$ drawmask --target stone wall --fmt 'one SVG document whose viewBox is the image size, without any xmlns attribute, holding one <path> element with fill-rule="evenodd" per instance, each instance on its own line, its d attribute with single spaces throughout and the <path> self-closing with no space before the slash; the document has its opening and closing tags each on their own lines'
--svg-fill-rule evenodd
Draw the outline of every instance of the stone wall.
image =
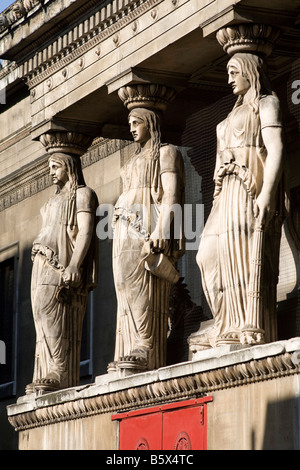
<svg viewBox="0 0 300 470">
<path fill-rule="evenodd" d="M 118 426 L 116 420 L 110 420 L 113 414 L 134 410 L 143 410 L 150 406 L 158 406 L 168 403 L 179 403 L 183 400 L 202 397 L 210 397 L 207 404 L 207 450 L 300 450 L 299 415 L 299 361 L 300 339 L 296 338 L 288 341 L 258 346 L 240 348 L 225 346 L 209 351 L 197 352 L 192 361 L 149 372 L 128 376 L 121 376 L 117 373 L 107 374 L 97 377 L 93 384 L 38 396 L 34 394 L 19 398 L 17 403 L 8 407 L 8 417 L 11 424 L 19 433 L 19 447 L 24 450 L 69 449 L 91 449 L 113 450 L 118 448 Z"/>
</svg>

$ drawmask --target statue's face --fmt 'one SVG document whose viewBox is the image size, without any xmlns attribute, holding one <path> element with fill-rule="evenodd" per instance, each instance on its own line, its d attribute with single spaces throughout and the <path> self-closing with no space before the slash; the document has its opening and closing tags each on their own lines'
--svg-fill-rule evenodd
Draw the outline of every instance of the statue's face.
<svg viewBox="0 0 300 470">
<path fill-rule="evenodd" d="M 228 83 L 232 86 L 233 92 L 236 95 L 242 95 L 246 94 L 250 87 L 250 84 L 247 78 L 243 76 L 242 72 L 235 66 L 229 63 L 228 68 Z"/>
<path fill-rule="evenodd" d="M 129 119 L 129 123 L 130 131 L 132 135 L 135 142 L 142 144 L 146 142 L 151 138 L 150 133 L 144 121 L 135 116 L 130 116 Z"/>
<path fill-rule="evenodd" d="M 50 159 L 49 163 L 50 175 L 52 178 L 53 184 L 55 184 L 61 187 L 61 188 L 66 184 L 69 179 L 66 169 L 64 164 L 57 161 L 53 160 Z"/>
</svg>

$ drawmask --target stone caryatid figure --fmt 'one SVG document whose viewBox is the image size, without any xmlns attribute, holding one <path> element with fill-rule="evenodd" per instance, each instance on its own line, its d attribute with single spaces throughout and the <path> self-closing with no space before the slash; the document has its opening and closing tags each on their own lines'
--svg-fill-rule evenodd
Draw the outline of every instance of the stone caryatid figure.
<svg viewBox="0 0 300 470">
<path fill-rule="evenodd" d="M 220 31 L 218 36 L 219 42 L 226 46 L 232 55 L 227 65 L 229 82 L 237 99 L 232 111 L 217 127 L 217 153 L 214 177 L 215 187 L 213 205 L 201 238 L 197 259 L 201 272 L 203 289 L 214 318 L 214 326 L 193 339 L 198 349 L 228 344 L 257 344 L 276 340 L 276 286 L 278 278 L 279 247 L 282 220 L 281 187 L 283 160 L 283 145 L 280 103 L 268 80 L 262 56 L 264 49 L 269 48 L 270 29 L 253 25 L 229 27 Z"/>
<path fill-rule="evenodd" d="M 50 176 L 56 188 L 56 192 L 41 209 L 42 221 L 42 229 L 33 243 L 32 252 L 33 264 L 31 286 L 31 301 L 36 333 L 36 347 L 33 380 L 26 388 L 26 394 L 38 391 L 49 391 L 74 386 L 79 384 L 80 355 L 82 327 L 86 306 L 88 292 L 97 285 L 97 244 L 95 234 L 95 219 L 97 204 L 97 197 L 93 190 L 85 185 L 81 167 L 80 156 L 86 150 L 89 140 L 82 136 L 71 133 L 55 133 L 42 136 L 41 140 L 50 154 L 49 163 Z"/>
<path fill-rule="evenodd" d="M 158 113 L 148 108 L 136 107 L 137 100 L 132 103 L 132 108 L 129 114 L 129 126 L 134 140 L 137 144 L 137 151 L 121 169 L 123 190 L 115 206 L 114 217 L 113 266 L 114 279 L 118 305 L 116 334 L 115 359 L 108 367 L 109 372 L 116 370 L 126 370 L 131 373 L 156 369 L 166 364 L 166 352 L 170 286 L 179 280 L 179 275 L 174 265 L 184 252 L 182 232 L 183 203 L 185 178 L 182 155 L 176 146 L 161 143 L 160 127 Z M 138 90 L 132 88 L 121 93 L 127 97 Z M 146 106 L 150 103 L 139 96 L 139 106 Z"/>
</svg>

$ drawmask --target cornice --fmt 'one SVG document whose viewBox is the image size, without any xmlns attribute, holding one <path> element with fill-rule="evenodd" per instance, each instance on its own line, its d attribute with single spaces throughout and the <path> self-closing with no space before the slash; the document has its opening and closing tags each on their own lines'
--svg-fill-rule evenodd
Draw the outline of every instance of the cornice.
<svg viewBox="0 0 300 470">
<path fill-rule="evenodd" d="M 4 31 L 17 22 L 31 11 L 36 7 L 44 3 L 43 0 L 17 0 L 13 3 L 3 11 L 1 11 L 0 16 L 0 32 Z"/>
<path fill-rule="evenodd" d="M 10 73 L 18 68 L 18 66 L 15 62 L 11 62 L 7 64 L 7 65 L 0 69 L 0 80 L 1 80 L 6 76 L 10 74 Z"/>
<path fill-rule="evenodd" d="M 126 0 L 122 8 L 116 11 L 113 9 L 114 1 L 109 2 L 87 18 L 67 31 L 63 36 L 58 37 L 43 49 L 36 52 L 34 56 L 25 61 L 19 68 L 19 76 L 27 79 L 27 84 L 31 89 L 65 67 L 69 64 L 83 55 L 88 51 L 99 46 L 101 42 L 111 36 L 114 36 L 113 40 L 116 47 L 118 46 L 118 39 L 116 35 L 119 31 L 130 23 L 135 21 L 139 16 L 152 9 L 164 0 Z M 95 52 L 101 57 L 101 49 L 99 48 Z"/>
<path fill-rule="evenodd" d="M 43 402 L 34 409 L 20 411 L 8 412 L 9 423 L 18 431 L 70 420 L 79 419 L 98 414 L 120 412 L 192 398 L 197 398 L 205 396 L 217 391 L 259 382 L 278 379 L 300 373 L 299 360 L 299 351 L 283 351 L 279 354 L 255 358 L 255 353 L 252 360 L 235 363 L 229 363 L 225 366 L 212 369 L 207 368 L 196 373 L 174 377 L 174 371 L 164 380 L 146 380 L 143 385 L 141 378 L 137 380 L 136 385 L 132 386 L 123 382 L 124 386 L 109 393 L 93 393 L 89 396 L 83 396 L 72 400 L 67 394 L 64 400 L 63 392 L 61 399 L 56 404 L 54 394 L 50 394 L 48 400 L 46 394 Z M 83 391 L 86 395 L 88 385 Z"/>
<path fill-rule="evenodd" d="M 28 51 L 40 43 L 50 39 L 56 32 L 58 33 L 67 26 L 71 24 L 78 17 L 97 5 L 98 0 L 89 0 L 81 1 L 81 5 L 76 5 L 75 12 L 71 5 L 77 0 L 66 0 L 61 8 L 55 9 L 52 4 L 59 3 L 55 0 L 17 0 L 5 10 L 0 13 L 0 37 L 14 32 L 20 28 L 26 27 L 26 38 L 31 29 L 27 27 L 33 16 L 40 15 L 40 25 L 43 26 L 50 22 L 50 29 L 47 31 L 44 30 L 40 37 L 30 41 L 30 44 L 24 48 L 24 43 L 22 46 L 22 51 Z M 71 6 L 71 10 L 65 19 L 65 10 L 69 10 Z M 55 22 L 53 21 L 55 17 Z"/>
</svg>

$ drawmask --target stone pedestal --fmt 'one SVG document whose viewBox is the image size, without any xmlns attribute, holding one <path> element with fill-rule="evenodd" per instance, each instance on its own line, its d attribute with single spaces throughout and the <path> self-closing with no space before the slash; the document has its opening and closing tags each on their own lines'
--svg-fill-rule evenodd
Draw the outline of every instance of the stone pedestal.
<svg viewBox="0 0 300 470">
<path fill-rule="evenodd" d="M 196 353 L 192 361 L 153 371 L 121 377 L 118 373 L 107 374 L 96 378 L 93 384 L 40 395 L 34 394 L 19 398 L 16 404 L 7 408 L 8 418 L 11 424 L 19 434 L 19 450 L 37 450 L 56 449 L 117 450 L 119 446 L 118 428 L 119 421 L 111 418 L 116 414 L 134 410 L 144 410 L 155 405 L 176 404 L 187 400 L 211 397 L 207 402 L 207 450 L 300 449 L 299 395 L 300 379 L 300 337 L 291 340 L 250 347 L 225 346 Z"/>
</svg>

